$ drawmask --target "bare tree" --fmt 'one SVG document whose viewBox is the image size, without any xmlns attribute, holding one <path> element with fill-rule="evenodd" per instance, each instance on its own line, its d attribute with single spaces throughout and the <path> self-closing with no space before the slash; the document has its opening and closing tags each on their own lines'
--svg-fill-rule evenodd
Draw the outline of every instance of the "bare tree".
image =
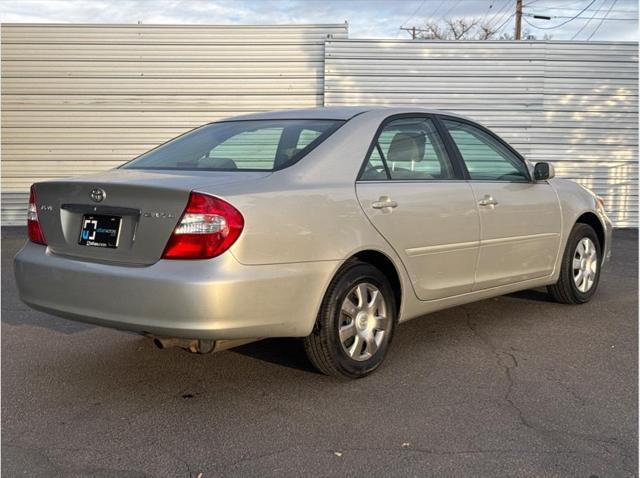
<svg viewBox="0 0 640 478">
<path fill-rule="evenodd" d="M 480 19 L 468 18 L 456 18 L 454 19 L 446 19 L 441 22 L 426 22 L 417 35 L 418 38 L 436 40 L 484 40 L 491 39 L 496 33 L 494 29 L 488 24 L 481 24 Z"/>
<path fill-rule="evenodd" d="M 467 35 L 474 36 L 478 33 L 474 33 L 478 30 L 478 19 L 473 19 L 469 20 L 462 18 L 456 19 L 445 19 L 446 31 L 450 32 L 454 40 L 458 40 L 465 39 Z M 489 28 L 486 25 L 485 28 Z"/>
<path fill-rule="evenodd" d="M 478 26 L 477 39 L 480 40 L 488 40 L 493 38 L 496 32 L 495 31 L 489 24 L 479 24 Z"/>
<path fill-rule="evenodd" d="M 546 33 L 540 38 L 526 29 L 522 31 L 521 40 L 550 40 L 553 38 L 551 34 Z M 492 39 L 505 40 L 514 40 L 516 35 L 512 32 L 507 33 L 503 33 L 498 36 Z"/>
<path fill-rule="evenodd" d="M 416 30 L 416 39 L 439 40 L 514 40 L 514 33 L 501 33 L 496 27 L 489 22 L 483 22 L 477 18 L 463 18 L 445 19 L 439 22 L 427 21 L 422 28 Z M 536 36 L 525 30 L 522 36 L 522 40 L 537 40 Z M 550 36 L 546 35 L 543 39 L 550 39 Z"/>
</svg>

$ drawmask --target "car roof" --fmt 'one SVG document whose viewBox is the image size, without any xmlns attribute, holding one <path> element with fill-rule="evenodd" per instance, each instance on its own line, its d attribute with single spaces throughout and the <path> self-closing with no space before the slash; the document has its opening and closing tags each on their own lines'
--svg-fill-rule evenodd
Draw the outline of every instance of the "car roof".
<svg viewBox="0 0 640 478">
<path fill-rule="evenodd" d="M 341 106 L 339 107 L 322 107 L 299 109 L 276 110 L 232 117 L 227 118 L 221 121 L 250 120 L 285 119 L 319 119 L 348 120 L 360 114 L 375 110 L 376 112 L 386 114 L 386 115 L 412 113 L 443 114 L 464 118 L 457 114 L 440 110 L 417 107 L 353 106 Z"/>
</svg>

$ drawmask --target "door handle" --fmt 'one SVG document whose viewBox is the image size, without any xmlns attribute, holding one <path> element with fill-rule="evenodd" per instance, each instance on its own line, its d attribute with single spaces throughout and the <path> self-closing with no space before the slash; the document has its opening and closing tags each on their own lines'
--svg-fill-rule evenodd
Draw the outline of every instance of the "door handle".
<svg viewBox="0 0 640 478">
<path fill-rule="evenodd" d="M 381 196 L 378 201 L 372 202 L 371 207 L 375 209 L 377 209 L 394 208 L 398 206 L 397 202 L 392 200 L 387 196 Z"/>
<path fill-rule="evenodd" d="M 482 199 L 478 202 L 479 206 L 494 206 L 498 205 L 498 203 L 492 196 L 487 194 L 488 195 L 485 195 L 483 199 Z"/>
</svg>

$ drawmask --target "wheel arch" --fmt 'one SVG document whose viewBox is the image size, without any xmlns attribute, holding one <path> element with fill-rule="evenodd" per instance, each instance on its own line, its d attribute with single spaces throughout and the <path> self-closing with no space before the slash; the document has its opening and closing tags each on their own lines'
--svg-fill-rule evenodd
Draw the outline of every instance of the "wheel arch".
<svg viewBox="0 0 640 478">
<path fill-rule="evenodd" d="M 357 261 L 369 264 L 375 267 L 382 272 L 389 281 L 393 291 L 396 307 L 396 317 L 400 317 L 401 308 L 403 300 L 403 291 L 401 277 L 395 264 L 389 256 L 379 250 L 369 249 L 365 249 L 354 254 L 345 262 L 353 261 Z"/>
<path fill-rule="evenodd" d="M 575 224 L 579 223 L 588 225 L 592 227 L 596 233 L 596 234 L 600 243 L 601 252 L 605 250 L 605 244 L 606 238 L 605 229 L 603 225 L 597 215 L 593 212 L 587 211 L 582 214 L 576 219 Z"/>
</svg>

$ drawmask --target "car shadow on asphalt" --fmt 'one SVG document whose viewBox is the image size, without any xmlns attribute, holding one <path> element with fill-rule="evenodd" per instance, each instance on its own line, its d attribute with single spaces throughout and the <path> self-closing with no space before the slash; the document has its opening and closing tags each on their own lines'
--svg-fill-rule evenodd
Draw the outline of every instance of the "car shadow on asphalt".
<svg viewBox="0 0 640 478">
<path fill-rule="evenodd" d="M 530 289 L 526 290 L 520 291 L 506 295 L 506 297 L 525 300 L 529 301 L 544 302 L 552 302 L 552 300 L 546 290 L 547 289 Z"/>
<path fill-rule="evenodd" d="M 306 356 L 302 339 L 294 338 L 275 338 L 273 339 L 266 339 L 231 349 L 230 352 L 237 353 L 250 358 L 306 372 L 318 373 Z M 544 302 L 548 303 L 552 302 L 545 288 L 526 290 L 506 295 L 506 297 L 532 302 Z M 436 319 L 444 313 L 432 313 L 430 319 Z M 455 308 L 450 310 L 455 314 L 456 310 L 462 310 Z M 407 325 L 403 324 L 403 330 Z"/>
<path fill-rule="evenodd" d="M 301 339 L 293 338 L 276 338 L 274 339 L 266 339 L 231 349 L 230 352 L 237 353 L 247 357 L 306 372 L 319 373 L 311 364 L 306 356 L 303 343 Z"/>
</svg>

